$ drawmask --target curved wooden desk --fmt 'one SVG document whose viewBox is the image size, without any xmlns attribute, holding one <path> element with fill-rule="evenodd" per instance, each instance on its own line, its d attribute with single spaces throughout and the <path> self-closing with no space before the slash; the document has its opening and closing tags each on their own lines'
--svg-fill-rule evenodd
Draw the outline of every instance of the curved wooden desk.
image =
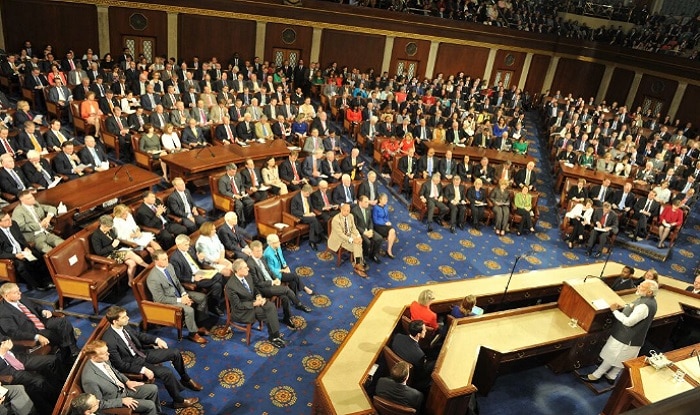
<svg viewBox="0 0 700 415">
<path fill-rule="evenodd" d="M 514 310 L 505 313 L 522 313 L 521 317 L 498 318 L 499 313 L 484 315 L 465 324 L 460 321 L 451 328 L 434 373 L 435 388 L 442 388 L 441 394 L 459 405 L 459 397 L 468 395 L 477 389 L 472 383 L 480 348 L 487 345 L 502 354 L 513 353 L 526 353 L 534 347 L 549 346 L 555 349 L 558 343 L 572 341 L 586 334 L 581 328 L 569 328 L 567 317 L 552 305 L 544 305 L 529 312 Z M 368 307 L 316 380 L 313 414 L 373 414 L 371 402 L 362 385 L 371 366 L 378 360 L 381 349 L 387 342 L 398 322 L 405 306 L 426 287 L 422 285 L 379 291 Z M 600 273 L 601 263 L 541 270 L 514 275 L 510 290 L 522 292 L 555 285 L 573 277 Z M 467 293 L 478 297 L 498 295 L 503 292 L 508 275 L 497 276 L 434 284 L 430 285 L 438 301 L 459 301 Z M 684 313 L 678 301 L 700 308 L 700 299 L 667 290 L 660 290 L 657 320 Z M 611 276 L 620 274 L 623 264 L 609 262 L 605 274 Z M 685 289 L 686 283 L 661 276 L 661 283 Z M 478 325 L 479 338 L 461 333 L 475 329 Z M 431 403 L 432 395 L 439 396 L 431 391 L 427 406 L 437 409 Z M 450 349 L 458 349 L 460 353 L 449 353 Z M 523 333 L 515 337 L 509 333 Z"/>
</svg>

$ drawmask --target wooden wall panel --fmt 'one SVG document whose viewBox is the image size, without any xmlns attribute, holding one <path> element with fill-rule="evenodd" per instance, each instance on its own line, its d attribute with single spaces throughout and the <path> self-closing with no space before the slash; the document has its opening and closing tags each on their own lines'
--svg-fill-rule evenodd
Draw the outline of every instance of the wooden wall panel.
<svg viewBox="0 0 700 415">
<path fill-rule="evenodd" d="M 45 45 L 52 45 L 55 60 L 60 60 L 64 58 L 67 50 L 72 49 L 76 56 L 82 57 L 86 49 L 90 48 L 96 53 L 102 55 L 108 51 L 98 51 L 97 10 L 94 5 L 25 0 L 2 0 L 2 13 L 5 42 L 5 49 L 9 52 L 20 52 L 26 40 L 32 41 L 33 53 L 42 58 Z"/>
<path fill-rule="evenodd" d="M 207 60 L 214 56 L 221 62 L 228 62 L 235 52 L 239 53 L 240 57 L 245 60 L 253 59 L 255 53 L 256 31 L 256 21 L 180 14 L 178 18 L 178 56 L 189 61 L 194 55 Z"/>
<path fill-rule="evenodd" d="M 544 92 L 542 87 L 551 61 L 551 57 L 547 55 L 534 54 L 532 58 L 525 85 L 525 89 L 534 97 L 535 94 L 540 94 Z"/>
<path fill-rule="evenodd" d="M 161 11 L 125 8 L 119 7 L 109 7 L 108 11 L 109 15 L 110 29 L 110 47 L 113 55 L 120 55 L 123 49 L 123 36 L 154 37 L 156 46 L 155 55 L 160 56 L 167 55 L 168 46 L 167 25 L 167 13 Z M 129 18 L 135 13 L 139 13 L 145 16 L 148 21 L 147 27 L 143 30 L 135 30 L 130 25 Z"/>
<path fill-rule="evenodd" d="M 615 68 L 611 80 L 604 98 L 607 103 L 617 102 L 622 105 L 626 99 L 635 75 L 633 71 L 620 68 Z"/>
<path fill-rule="evenodd" d="M 369 68 L 373 68 L 376 73 L 381 71 L 385 42 L 385 40 L 383 36 L 344 32 L 335 30 L 324 30 L 322 36 L 320 54 L 320 61 L 323 67 L 330 65 L 333 62 L 337 62 L 339 67 L 345 66 L 354 67 L 358 67 L 361 71 L 365 71 Z"/>
<path fill-rule="evenodd" d="M 391 60 L 390 71 L 390 75 L 393 76 L 396 74 L 398 60 L 407 60 L 418 61 L 418 71 L 416 75 L 417 79 L 422 79 L 425 75 L 430 47 L 430 42 L 426 40 L 422 40 L 411 38 L 396 37 L 394 41 Z M 406 46 L 412 42 L 417 46 L 416 52 L 413 56 L 409 55 L 406 50 Z"/>
<path fill-rule="evenodd" d="M 473 79 L 483 77 L 489 53 L 489 49 L 480 47 L 459 45 L 443 43 L 439 45 L 435 67 L 433 74 L 444 73 L 446 78 L 450 75 L 459 73 L 461 71 Z"/>
<path fill-rule="evenodd" d="M 560 90 L 563 95 L 572 93 L 574 97 L 582 97 L 587 101 L 591 96 L 595 97 L 605 69 L 604 65 L 595 63 L 579 61 L 574 59 L 560 58 L 552 84 L 551 90 L 554 91 Z"/>
<path fill-rule="evenodd" d="M 692 85 L 688 85 L 678 110 L 676 114 L 676 118 L 681 120 L 683 125 L 687 122 L 691 122 L 696 129 L 700 126 L 700 111 L 697 110 L 700 108 L 700 86 Z"/>
<path fill-rule="evenodd" d="M 645 74 L 643 75 L 638 89 L 632 105 L 631 112 L 638 106 L 642 105 L 644 98 L 649 97 L 655 99 L 660 100 L 664 103 L 661 113 L 666 115 L 677 88 L 678 82 Z"/>
<path fill-rule="evenodd" d="M 263 60 L 273 61 L 273 57 L 272 53 L 274 48 L 296 49 L 300 50 L 301 58 L 308 62 L 312 43 L 313 28 L 295 25 L 291 25 L 274 23 L 268 23 L 266 26 L 265 53 Z M 288 27 L 296 32 L 296 38 L 294 42 L 288 43 L 282 40 L 282 34 Z"/>
<path fill-rule="evenodd" d="M 491 78 L 489 81 L 488 85 L 494 85 L 497 71 L 502 71 L 500 72 L 508 71 L 512 72 L 512 75 L 509 86 L 515 85 L 517 86 L 522 75 L 522 71 L 524 64 L 525 58 L 527 54 L 524 52 L 518 52 L 507 50 L 498 50 L 496 56 L 493 67 Z"/>
</svg>

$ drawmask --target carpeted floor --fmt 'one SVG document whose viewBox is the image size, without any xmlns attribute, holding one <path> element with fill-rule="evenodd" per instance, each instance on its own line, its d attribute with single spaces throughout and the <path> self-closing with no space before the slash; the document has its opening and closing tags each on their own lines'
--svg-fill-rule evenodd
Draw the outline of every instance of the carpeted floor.
<svg viewBox="0 0 700 415">
<path fill-rule="evenodd" d="M 393 194 L 390 200 L 392 220 L 397 225 L 400 241 L 395 248 L 396 260 L 384 259 L 381 265 L 372 264 L 368 279 L 364 280 L 355 275 L 347 262 L 336 268 L 335 257 L 315 252 L 304 241 L 299 248 L 285 252 L 289 263 L 319 295 L 302 297 L 302 301 L 312 306 L 313 312 L 293 316 L 302 329 L 294 332 L 283 327 L 283 333 L 290 343 L 287 348 L 278 350 L 265 341 L 267 333 L 254 331 L 251 346 L 246 346 L 241 333 L 226 334 L 222 327 L 216 327 L 209 343 L 202 347 L 186 340 L 178 343 L 172 329 L 151 329 L 174 347 L 181 347 L 192 376 L 205 386 L 205 391 L 188 395 L 200 397 L 202 404 L 178 414 L 309 414 L 313 395 L 314 380 L 363 311 L 377 289 L 509 273 L 514 256 L 531 251 L 532 256 L 518 264 L 517 274 L 536 269 L 593 262 L 581 249 L 570 251 L 561 240 L 558 228 L 560 219 L 547 163 L 542 166 L 541 182 L 537 187 L 544 192 L 540 202 L 541 217 L 535 235 L 497 237 L 490 228 L 483 228 L 481 232 L 469 228 L 452 236 L 446 228 L 427 234 L 426 225 L 414 219 L 403 204 Z M 596 397 L 570 374 L 555 375 L 543 366 L 517 373 L 500 376 L 489 396 L 479 398 L 482 414 L 592 414 L 600 412 L 607 398 L 607 394 Z M 654 267 L 662 274 L 690 282 L 700 254 L 696 234 L 700 227 L 697 217 L 692 217 L 683 231 L 668 261 L 658 262 L 618 247 L 612 252 L 611 259 L 644 269 Z M 138 308 L 129 290 L 124 290 L 101 303 L 101 314 L 113 301 L 127 308 L 133 321 L 139 321 Z M 532 122 L 527 122 L 531 154 L 538 158 L 545 153 L 536 139 L 537 129 Z M 72 318 L 83 343 L 94 326 L 91 320 Z M 91 305 L 75 301 L 66 308 L 69 312 L 91 314 Z M 198 195 L 196 203 L 211 210 L 209 196 Z M 31 292 L 30 296 L 52 302 L 56 295 L 41 296 Z M 169 401 L 167 394 L 161 389 L 161 400 Z M 176 413 L 171 407 L 165 413 Z M 250 225 L 249 231 L 254 232 L 254 225 Z"/>
</svg>

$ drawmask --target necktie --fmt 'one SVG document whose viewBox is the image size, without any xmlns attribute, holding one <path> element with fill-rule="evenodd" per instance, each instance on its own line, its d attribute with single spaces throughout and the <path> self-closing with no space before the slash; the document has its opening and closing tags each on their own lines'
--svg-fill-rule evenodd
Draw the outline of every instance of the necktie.
<svg viewBox="0 0 700 415">
<path fill-rule="evenodd" d="M 605 187 L 601 187 L 598 197 L 599 200 L 602 201 L 604 200 L 605 190 L 606 190 Z"/>
<path fill-rule="evenodd" d="M 110 365 L 106 362 L 104 362 L 103 365 L 105 371 L 110 378 L 110 380 L 120 388 L 120 391 L 124 389 L 125 389 L 125 385 L 118 378 Z"/>
<path fill-rule="evenodd" d="M 7 351 L 4 357 L 4 359 L 7 363 L 7 364 L 13 368 L 18 371 L 22 371 L 26 369 L 22 362 L 17 359 L 11 351 Z"/>
<path fill-rule="evenodd" d="M 627 195 L 628 194 L 624 193 L 623 194 L 620 201 L 619 206 L 620 209 L 624 209 L 625 205 L 625 202 Z"/>
<path fill-rule="evenodd" d="M 348 220 L 346 216 L 344 219 L 344 222 L 345 234 L 349 236 L 350 234 L 350 230 Z"/>
<path fill-rule="evenodd" d="M 238 189 L 236 185 L 234 177 L 230 177 L 230 182 L 233 194 L 236 195 L 239 193 Z"/>
<path fill-rule="evenodd" d="M 187 199 L 186 194 L 185 192 L 178 192 L 183 202 L 183 204 L 185 208 L 185 212 L 189 215 L 191 211 L 190 205 Z"/>
<path fill-rule="evenodd" d="M 20 253 L 18 252 L 22 251 L 21 247 L 17 241 L 11 233 L 10 229 L 8 228 L 2 228 L 11 244 L 13 248 L 13 254 Z"/>
<path fill-rule="evenodd" d="M 428 158 L 427 165 L 427 170 L 429 175 L 432 175 L 433 169 L 433 160 L 432 158 Z"/>
<path fill-rule="evenodd" d="M 349 187 L 345 187 L 346 201 L 348 202 L 352 202 L 352 198 L 351 193 Z"/>
<path fill-rule="evenodd" d="M 61 87 L 57 87 L 57 92 L 59 100 L 60 101 L 65 101 L 65 95 Z"/>
<path fill-rule="evenodd" d="M 122 329 L 123 331 L 124 336 L 129 347 L 134 354 L 142 358 L 144 358 L 147 356 L 140 350 L 139 350 L 133 341 L 131 337 L 126 329 Z"/>
<path fill-rule="evenodd" d="M 19 190 L 23 190 L 26 188 L 25 187 L 23 183 L 17 174 L 13 169 L 9 169 L 11 170 L 8 170 L 15 181 L 17 183 L 18 187 Z"/>
<path fill-rule="evenodd" d="M 435 184 L 431 184 L 431 192 L 430 197 L 433 198 L 437 198 L 437 188 Z"/>
<path fill-rule="evenodd" d="M 375 196 L 374 185 L 372 184 L 369 185 L 370 193 L 370 200 L 375 200 Z"/>
<path fill-rule="evenodd" d="M 688 182 L 681 193 L 683 193 L 684 194 L 688 192 L 691 187 L 691 183 Z"/>
<path fill-rule="evenodd" d="M 115 119 L 119 128 L 120 131 L 124 129 L 123 128 L 120 118 L 121 117 L 116 117 L 115 115 Z"/>
<path fill-rule="evenodd" d="M 644 211 L 648 212 L 650 211 L 651 201 L 652 200 L 647 200 L 644 210 Z"/>
<path fill-rule="evenodd" d="M 529 170 L 527 171 L 526 172 L 525 184 L 528 185 L 530 184 L 530 172 Z"/>
<path fill-rule="evenodd" d="M 37 330 L 44 330 L 45 326 L 38 317 L 29 310 L 25 305 L 18 301 L 17 305 L 19 309 L 34 325 Z"/>
<path fill-rule="evenodd" d="M 14 156 L 15 154 L 14 150 L 12 148 L 7 140 L 8 139 L 3 138 L 2 140 L 2 144 L 6 152 Z"/>
<path fill-rule="evenodd" d="M 163 271 L 170 284 L 174 287 L 176 292 L 179 298 L 182 294 L 178 286 L 174 281 L 167 268 L 163 270 Z"/>
<path fill-rule="evenodd" d="M 193 273 L 195 273 L 199 271 L 199 267 L 198 266 L 192 257 L 189 253 L 190 252 L 184 252 L 183 255 L 187 261 L 191 268 Z M 235 230 L 232 231 L 235 233 Z"/>
<path fill-rule="evenodd" d="M 407 173 L 410 174 L 412 173 L 412 158 L 410 156 L 406 156 L 408 157 L 408 162 Z"/>
<path fill-rule="evenodd" d="M 71 70 L 75 70 L 75 66 L 73 60 L 71 60 L 73 59 L 69 60 L 69 64 L 71 68 Z"/>
<path fill-rule="evenodd" d="M 363 215 L 364 221 L 366 225 L 368 224 L 367 213 L 367 209 L 361 209 L 363 213 Z"/>
<path fill-rule="evenodd" d="M 225 129 L 227 133 L 227 137 L 229 140 L 230 141 L 232 137 L 232 133 L 231 132 L 230 127 L 227 123 L 225 126 Z"/>
<path fill-rule="evenodd" d="M 257 179 L 255 171 L 253 169 L 249 169 L 250 177 L 251 175 L 251 180 L 253 187 L 257 187 Z"/>
<path fill-rule="evenodd" d="M 241 278 L 240 281 L 246 290 L 250 293 L 252 293 L 250 287 L 245 278 Z"/>
<path fill-rule="evenodd" d="M 95 167 L 99 166 L 102 162 L 95 149 L 96 148 L 89 148 L 89 150 L 93 158 L 95 165 Z"/>
<path fill-rule="evenodd" d="M 307 197 L 301 196 L 302 201 L 303 205 L 303 208 L 304 214 L 308 214 L 309 212 L 309 207 L 308 202 L 306 198 Z"/>
<path fill-rule="evenodd" d="M 256 263 L 261 270 L 266 281 L 272 281 L 272 278 L 268 272 L 264 264 L 261 259 L 256 259 Z"/>
<path fill-rule="evenodd" d="M 601 219 L 601 226 L 604 227 L 605 227 L 606 223 L 607 216 L 607 212 L 606 215 L 605 213 Z"/>
</svg>

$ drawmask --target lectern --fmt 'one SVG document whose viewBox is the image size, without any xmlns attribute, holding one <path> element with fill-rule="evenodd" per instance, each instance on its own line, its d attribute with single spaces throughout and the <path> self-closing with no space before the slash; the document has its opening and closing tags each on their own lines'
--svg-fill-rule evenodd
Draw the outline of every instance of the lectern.
<svg viewBox="0 0 700 415">
<path fill-rule="evenodd" d="M 558 306 L 562 312 L 570 318 L 578 320 L 579 326 L 588 332 L 594 332 L 602 330 L 609 327 L 612 323 L 612 317 L 610 307 L 612 303 L 623 304 L 626 302 L 621 298 L 606 284 L 600 278 L 589 278 L 587 279 L 575 279 L 564 281 L 561 293 L 558 302 Z"/>
</svg>

